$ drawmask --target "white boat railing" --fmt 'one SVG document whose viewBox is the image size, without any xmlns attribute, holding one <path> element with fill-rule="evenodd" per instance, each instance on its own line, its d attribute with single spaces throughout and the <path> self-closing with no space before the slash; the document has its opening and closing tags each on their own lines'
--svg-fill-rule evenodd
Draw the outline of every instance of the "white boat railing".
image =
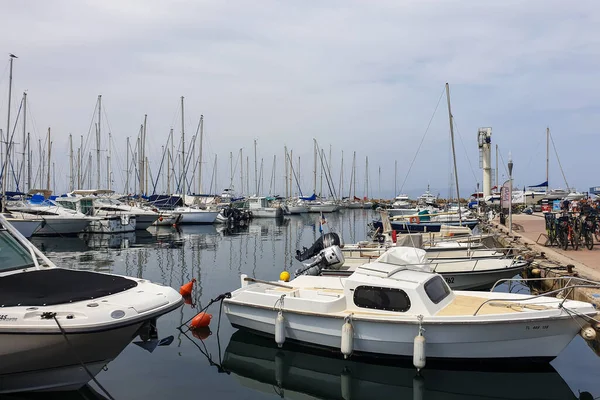
<svg viewBox="0 0 600 400">
<path fill-rule="evenodd" d="M 492 292 L 499 284 L 509 282 L 523 282 L 534 281 L 555 280 L 565 280 L 570 281 L 574 280 L 592 284 L 597 286 L 594 287 L 600 287 L 600 282 L 591 280 L 584 278 L 572 276 L 560 276 L 558 277 L 522 278 L 506 278 L 498 280 L 492 287 L 490 290 Z"/>
<path fill-rule="evenodd" d="M 546 298 L 549 294 L 558 293 L 568 289 L 570 290 L 576 288 L 596 288 L 600 287 L 600 284 L 596 283 L 592 285 L 570 285 L 563 288 L 553 290 L 545 293 L 532 296 L 524 298 L 514 299 L 499 298 L 497 299 L 489 299 L 483 302 L 476 310 L 472 316 L 476 316 L 483 306 L 491 302 L 513 302 L 518 305 L 523 306 L 537 304 L 532 302 L 525 304 L 520 302 L 533 300 L 542 297 Z M 557 308 L 561 308 L 563 303 L 567 300 L 565 296 L 562 301 Z M 543 303 L 548 303 L 545 299 Z"/>
</svg>

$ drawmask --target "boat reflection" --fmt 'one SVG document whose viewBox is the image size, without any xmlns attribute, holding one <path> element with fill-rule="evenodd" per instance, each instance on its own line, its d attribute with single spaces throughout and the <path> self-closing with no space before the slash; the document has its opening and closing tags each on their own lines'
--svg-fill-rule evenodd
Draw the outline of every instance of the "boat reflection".
<svg viewBox="0 0 600 400">
<path fill-rule="evenodd" d="M 84 240 L 76 236 L 60 237 L 51 237 L 33 236 L 28 240 L 44 253 L 61 253 L 84 252 L 90 250 L 90 249 Z"/>
<path fill-rule="evenodd" d="M 338 398 L 348 399 L 409 398 L 422 400 L 471 398 L 484 399 L 576 399 L 572 391 L 559 374 L 549 364 L 541 365 L 535 369 L 519 370 L 513 366 L 491 370 L 481 370 L 479 365 L 454 365 L 442 368 L 428 366 L 418 375 L 414 367 L 408 362 L 382 364 L 380 360 L 359 361 L 355 359 L 345 360 L 326 351 L 303 347 L 286 342 L 283 348 L 279 349 L 272 339 L 239 331 L 232 336 L 224 355 L 223 368 L 235 374 L 243 386 L 266 393 L 277 392 L 280 396 L 293 398 L 301 394 L 327 399 Z"/>
<path fill-rule="evenodd" d="M 7 400 L 109 400 L 106 396 L 101 394 L 89 385 L 86 385 L 78 390 L 68 391 L 46 392 L 27 392 L 11 394 L 4 394 L 0 395 L 0 399 Z"/>
<path fill-rule="evenodd" d="M 125 233 L 112 234 L 92 233 L 84 233 L 79 235 L 79 239 L 80 237 L 90 249 L 99 249 L 103 248 L 118 249 L 125 249 L 136 243 L 136 232 L 127 232 Z"/>
</svg>

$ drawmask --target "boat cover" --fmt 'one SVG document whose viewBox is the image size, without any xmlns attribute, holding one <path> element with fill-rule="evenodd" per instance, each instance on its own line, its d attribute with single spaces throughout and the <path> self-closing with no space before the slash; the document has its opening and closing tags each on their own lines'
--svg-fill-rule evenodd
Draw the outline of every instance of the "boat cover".
<svg viewBox="0 0 600 400">
<path fill-rule="evenodd" d="M 123 277 L 92 272 L 71 270 L 60 268 L 51 268 L 46 270 L 18 273 L 0 277 L 0 307 L 31 306 L 44 306 L 61 304 L 94 299 L 121 292 L 137 286 L 137 282 Z"/>
<path fill-rule="evenodd" d="M 393 247 L 386 251 L 378 258 L 375 260 L 378 262 L 400 266 L 407 266 L 424 264 L 428 263 L 425 250 L 413 247 L 397 246 L 399 247 Z"/>
</svg>

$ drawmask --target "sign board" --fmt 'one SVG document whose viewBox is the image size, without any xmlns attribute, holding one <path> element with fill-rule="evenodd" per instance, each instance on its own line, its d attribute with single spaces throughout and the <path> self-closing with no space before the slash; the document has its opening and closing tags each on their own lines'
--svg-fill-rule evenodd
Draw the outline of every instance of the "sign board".
<svg viewBox="0 0 600 400">
<path fill-rule="evenodd" d="M 552 204 L 552 210 L 556 212 L 560 212 L 561 206 L 561 201 L 559 200 L 554 200 Z"/>
<path fill-rule="evenodd" d="M 510 189 L 510 180 L 507 180 L 503 185 L 501 188 L 501 200 L 500 198 L 501 204 L 501 208 L 504 209 L 509 209 L 510 205 L 510 196 L 511 198 Z"/>
<path fill-rule="evenodd" d="M 597 187 L 590 187 L 589 192 L 595 195 L 600 195 L 600 186 L 595 186 Z"/>
</svg>

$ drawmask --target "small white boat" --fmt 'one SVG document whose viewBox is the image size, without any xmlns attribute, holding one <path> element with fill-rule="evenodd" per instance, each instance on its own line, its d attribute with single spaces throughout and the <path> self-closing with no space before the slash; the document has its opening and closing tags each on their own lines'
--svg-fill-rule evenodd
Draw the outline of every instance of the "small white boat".
<svg viewBox="0 0 600 400">
<path fill-rule="evenodd" d="M 308 213 L 329 213 L 337 211 L 341 208 L 335 202 L 327 201 L 311 201 L 307 203 L 309 208 Z"/>
<path fill-rule="evenodd" d="M 0 394 L 24 391 L 74 390 L 83 386 L 112 360 L 139 334 L 144 341 L 157 340 L 156 319 L 180 306 L 184 302 L 179 293 L 171 288 L 151 283 L 147 280 L 93 272 L 70 270 L 57 267 L 10 225 L 4 217 L 0 216 L 0 238 L 4 261 L 0 267 L 0 302 L 1 306 L 0 331 Z"/>
<path fill-rule="evenodd" d="M 283 209 L 279 206 L 271 206 L 268 198 L 263 196 L 254 196 L 248 198 L 248 208 L 252 214 L 252 218 L 281 218 L 283 215 Z"/>
<path fill-rule="evenodd" d="M 185 206 L 183 207 L 178 207 L 174 209 L 173 213 L 179 215 L 178 224 L 213 224 L 215 221 L 220 211 L 215 211 L 192 207 Z"/>
<path fill-rule="evenodd" d="M 362 265 L 347 278 L 333 277 L 300 276 L 289 282 L 261 282 L 242 274 L 242 287 L 232 292 L 231 298 L 224 300 L 224 310 L 231 324 L 235 327 L 275 336 L 278 344 L 282 346 L 287 339 L 338 350 L 348 357 L 353 352 L 392 356 L 414 356 L 418 364 L 424 364 L 425 357 L 445 359 L 531 360 L 550 361 L 562 351 L 597 312 L 592 304 L 546 296 L 536 296 L 508 293 L 452 291 L 440 274 L 431 273 L 428 266 L 415 267 L 422 260 L 407 253 L 404 262 L 408 267 L 379 261 Z"/>
</svg>

